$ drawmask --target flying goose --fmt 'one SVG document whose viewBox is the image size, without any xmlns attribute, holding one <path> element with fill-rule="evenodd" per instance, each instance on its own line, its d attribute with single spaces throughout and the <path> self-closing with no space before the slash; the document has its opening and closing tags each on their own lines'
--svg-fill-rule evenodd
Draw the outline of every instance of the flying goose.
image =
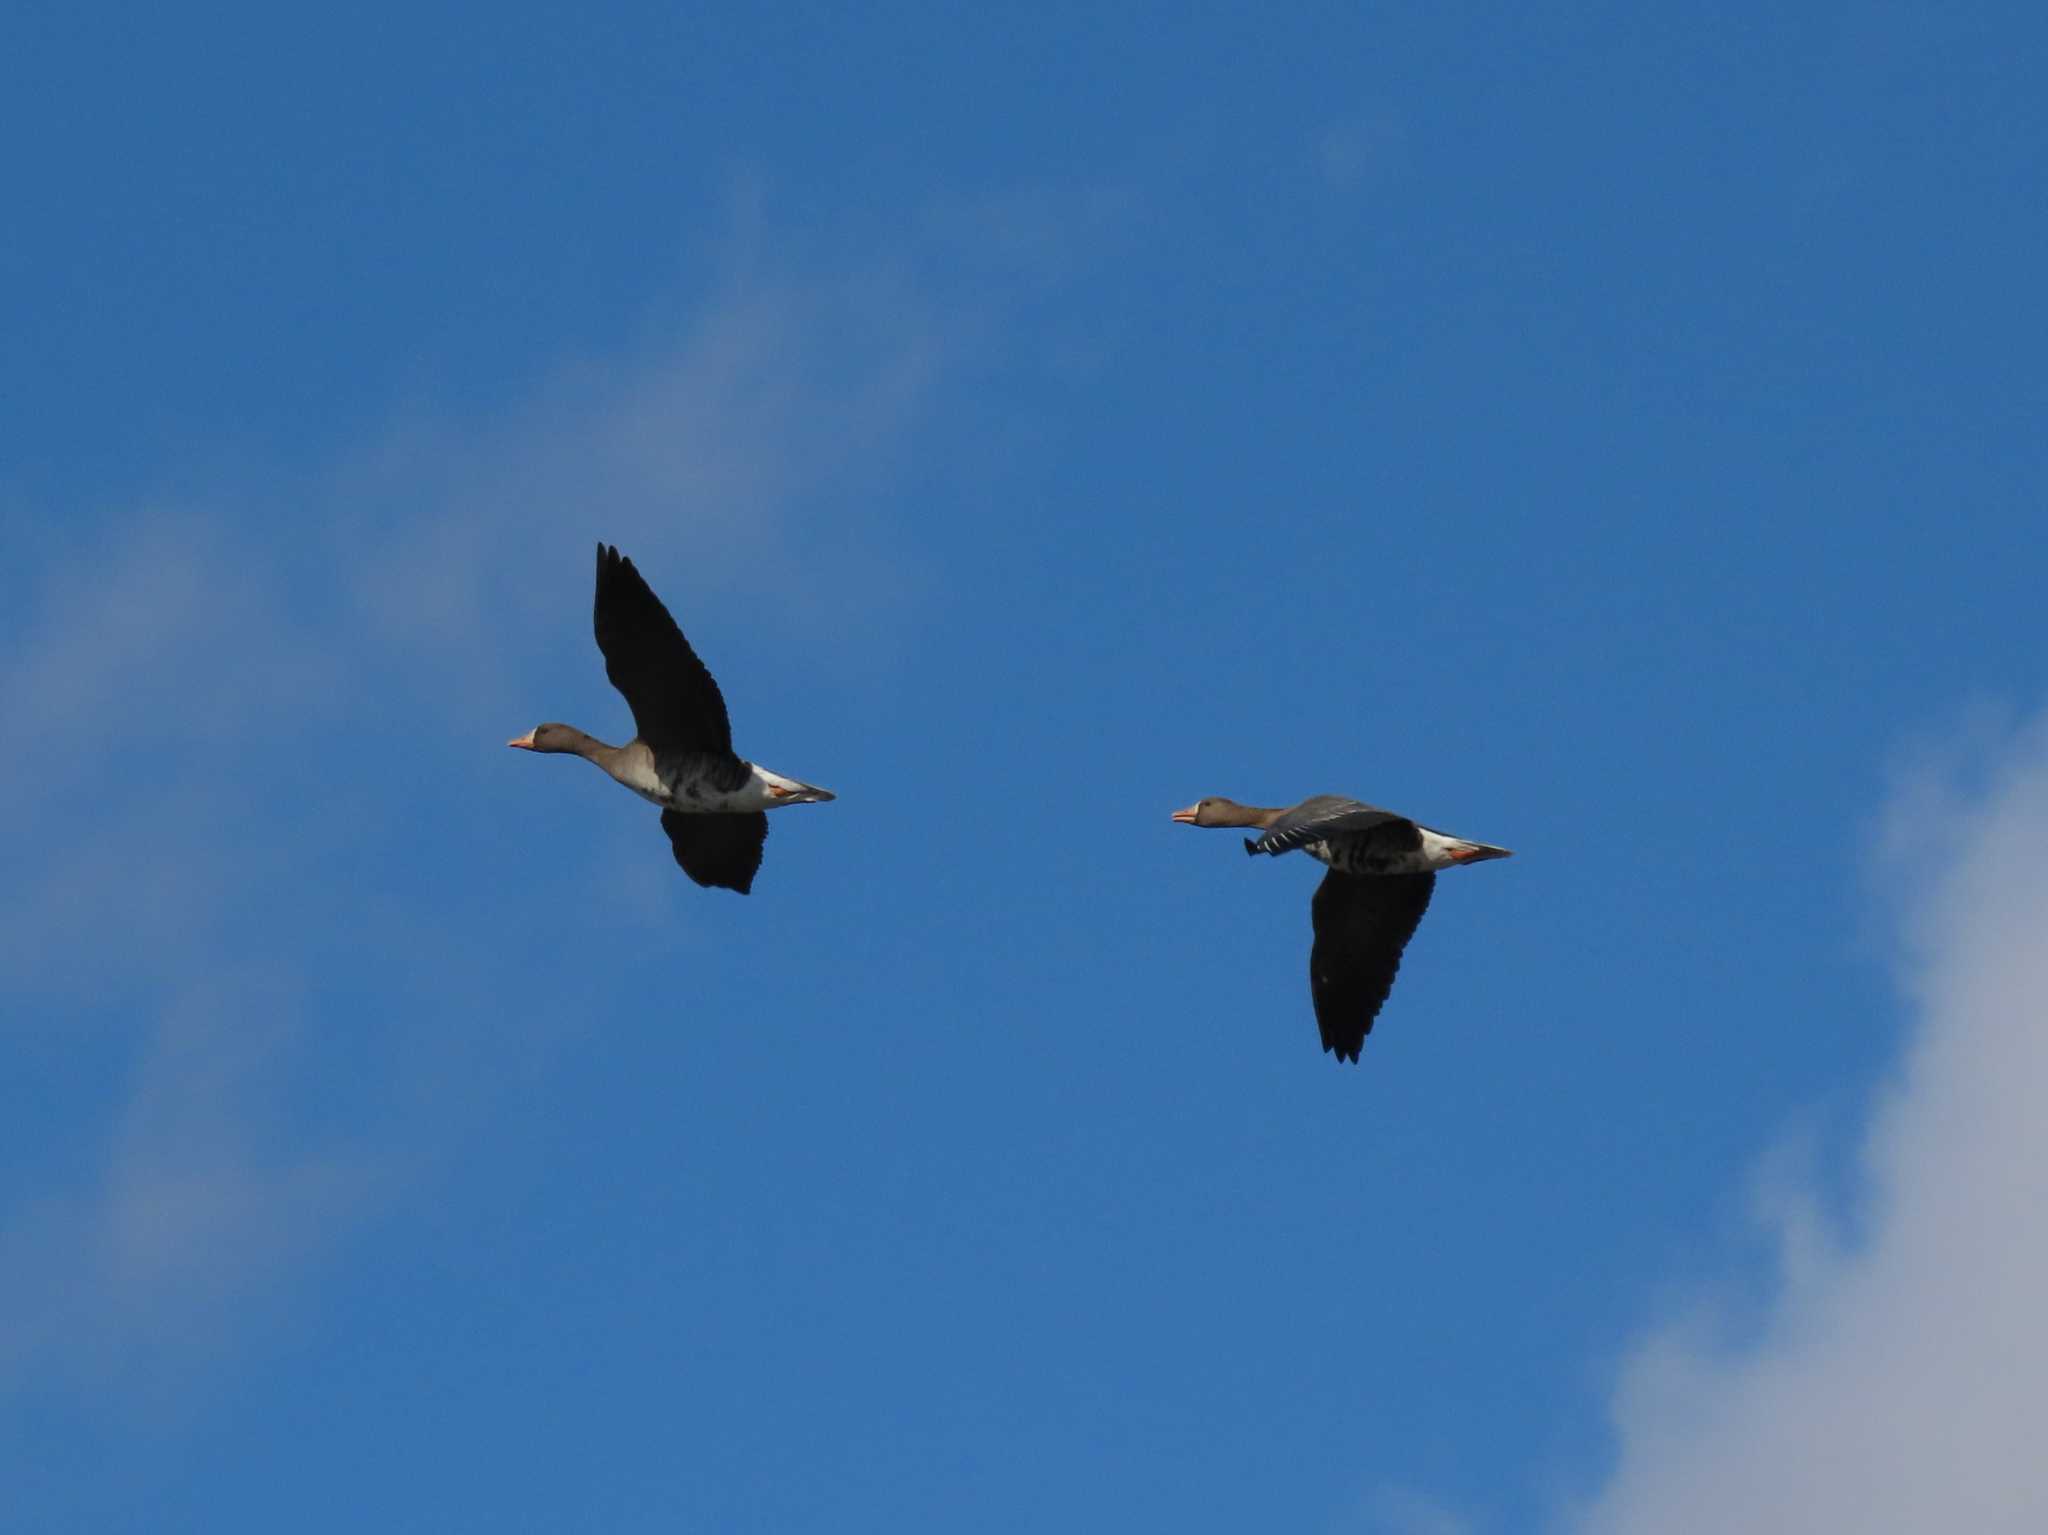
<svg viewBox="0 0 2048 1535">
<path fill-rule="evenodd" d="M 1401 956 L 1429 904 L 1437 870 L 1511 855 L 1508 849 L 1449 836 L 1398 815 L 1343 796 L 1319 794 L 1290 807 L 1270 810 L 1211 796 L 1172 814 L 1174 822 L 1195 826 L 1257 829 L 1264 835 L 1244 840 L 1248 856 L 1302 850 L 1329 868 L 1312 901 L 1311 995 L 1325 1051 L 1354 1062 L 1394 982 Z"/>
<path fill-rule="evenodd" d="M 529 751 L 574 754 L 596 764 L 618 782 L 662 808 L 661 822 L 678 864 L 698 885 L 748 892 L 761 861 L 767 829 L 765 809 L 836 798 L 830 791 L 778 775 L 734 754 L 726 706 L 717 685 L 668 612 L 627 557 L 600 542 L 597 552 L 594 628 L 610 682 L 625 697 L 634 718 L 636 736 L 623 746 L 608 746 L 572 726 L 545 722 L 507 745 Z"/>
</svg>

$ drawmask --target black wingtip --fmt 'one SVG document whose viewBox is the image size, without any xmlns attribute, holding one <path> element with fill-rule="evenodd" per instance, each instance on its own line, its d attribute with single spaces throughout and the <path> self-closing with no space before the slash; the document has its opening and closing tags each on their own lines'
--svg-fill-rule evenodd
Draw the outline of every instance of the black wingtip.
<svg viewBox="0 0 2048 1535">
<path fill-rule="evenodd" d="M 1256 856 L 1259 851 L 1258 842 L 1254 839 L 1246 838 L 1244 841 L 1244 848 L 1247 856 Z"/>
</svg>

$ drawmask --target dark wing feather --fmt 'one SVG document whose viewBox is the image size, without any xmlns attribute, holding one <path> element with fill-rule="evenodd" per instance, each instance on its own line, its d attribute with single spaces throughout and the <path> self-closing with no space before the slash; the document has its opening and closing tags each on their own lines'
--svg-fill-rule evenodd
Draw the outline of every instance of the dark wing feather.
<svg viewBox="0 0 2048 1535">
<path fill-rule="evenodd" d="M 1357 1061 L 1362 1044 L 1391 989 L 1404 950 L 1429 904 L 1435 881 L 1434 873 L 1352 877 L 1332 870 L 1320 885 L 1311 904 L 1314 935 L 1310 964 L 1312 998 L 1325 1051 L 1334 1050 L 1339 1059 Z"/>
<path fill-rule="evenodd" d="M 765 812 L 690 814 L 664 810 L 659 820 L 669 838 L 677 864 L 700 886 L 728 888 L 746 895 L 761 864 L 768 827 Z"/>
<path fill-rule="evenodd" d="M 605 658 L 607 677 L 629 703 L 638 736 L 661 756 L 695 752 L 729 753 L 732 738 L 725 703 L 713 678 L 691 648 L 678 626 L 631 562 L 614 548 L 598 545 L 594 619 L 595 639 Z"/>
<path fill-rule="evenodd" d="M 1415 824 L 1397 814 L 1338 795 L 1319 795 L 1308 799 L 1284 812 L 1260 838 L 1247 840 L 1247 851 L 1276 855 L 1335 835 L 1358 834 L 1385 827 L 1390 832 L 1405 828 L 1412 833 Z"/>
</svg>

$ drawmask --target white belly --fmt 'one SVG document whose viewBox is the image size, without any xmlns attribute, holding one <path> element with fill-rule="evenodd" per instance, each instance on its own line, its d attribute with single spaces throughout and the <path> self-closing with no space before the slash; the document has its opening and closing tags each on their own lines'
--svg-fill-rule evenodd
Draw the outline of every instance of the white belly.
<svg viewBox="0 0 2048 1535">
<path fill-rule="evenodd" d="M 1370 839 L 1338 839 L 1335 846 L 1329 840 L 1303 844 L 1303 850 L 1323 864 L 1346 874 L 1387 876 L 1427 872 L 1452 866 L 1458 861 L 1452 856 L 1452 850 L 1469 846 L 1457 839 L 1447 838 L 1426 828 L 1419 828 L 1422 844 L 1419 848 L 1391 850 L 1375 846 Z"/>
</svg>

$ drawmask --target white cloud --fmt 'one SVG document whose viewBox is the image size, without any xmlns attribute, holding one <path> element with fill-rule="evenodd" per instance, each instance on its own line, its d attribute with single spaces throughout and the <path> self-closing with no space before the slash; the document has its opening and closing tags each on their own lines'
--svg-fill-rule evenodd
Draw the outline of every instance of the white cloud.
<svg viewBox="0 0 2048 1535">
<path fill-rule="evenodd" d="M 1718 1338 L 1710 1315 L 1672 1324 L 1642 1343 L 1625 1369 L 1614 1403 L 1620 1458 L 1604 1489 L 1566 1524 L 1575 1531 L 1812 1532 L 2035 1531 L 2048 1528 L 2048 1455 L 2042 1454 L 2040 1400 L 2048 1359 L 2041 1298 L 2048 1293 L 2048 817 L 2048 724 L 2007 735 L 1987 768 L 1951 763 L 1900 794 L 1884 860 L 1889 883 L 1917 895 L 1906 919 L 1917 1022 L 1895 1082 L 1881 1097 L 1858 1161 L 1860 1207 L 1853 1241 L 1827 1226 L 1807 1183 L 1779 1168 L 1768 1175 L 1762 1213 L 1781 1242 L 1781 1284 L 1760 1328 L 1733 1346 Z"/>
</svg>

